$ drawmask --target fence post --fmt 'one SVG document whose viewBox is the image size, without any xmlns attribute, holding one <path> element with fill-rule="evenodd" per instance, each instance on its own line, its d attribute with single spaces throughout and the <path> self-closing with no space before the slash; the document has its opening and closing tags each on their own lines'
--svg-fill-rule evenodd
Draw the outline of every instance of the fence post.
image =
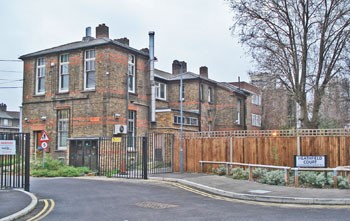
<svg viewBox="0 0 350 221">
<path fill-rule="evenodd" d="M 200 161 L 200 168 L 202 174 L 203 172 L 203 163 L 204 162 Z"/>
<path fill-rule="evenodd" d="M 288 185 L 289 181 L 289 174 L 287 168 L 284 169 L 285 180 L 286 186 Z"/>
<path fill-rule="evenodd" d="M 253 181 L 253 169 L 250 165 L 248 166 L 249 170 L 249 181 Z"/>
<path fill-rule="evenodd" d="M 25 136 L 25 146 L 22 148 L 25 148 L 24 152 L 25 154 L 25 179 L 24 190 L 28 192 L 30 191 L 30 134 L 28 133 L 24 134 L 21 135 L 24 136 Z M 23 136 L 22 139 L 23 141 Z"/>
<path fill-rule="evenodd" d="M 148 156 L 147 145 L 147 137 L 142 137 L 142 147 L 143 163 L 143 177 L 144 179 L 148 179 L 148 171 L 147 164 L 148 166 L 148 161 L 147 154 Z"/>
<path fill-rule="evenodd" d="M 294 183 L 295 187 L 298 187 L 299 183 L 298 180 L 298 168 L 295 168 L 294 173 L 295 178 L 294 179 Z"/>
<path fill-rule="evenodd" d="M 334 184 L 334 188 L 338 188 L 337 172 L 337 171 L 336 167 L 333 171 L 333 176 Z"/>
</svg>

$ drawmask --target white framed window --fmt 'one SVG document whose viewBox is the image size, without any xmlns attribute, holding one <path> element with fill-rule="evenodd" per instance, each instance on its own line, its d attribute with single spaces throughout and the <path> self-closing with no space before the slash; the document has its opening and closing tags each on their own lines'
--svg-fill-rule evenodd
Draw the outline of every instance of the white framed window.
<svg viewBox="0 0 350 221">
<path fill-rule="evenodd" d="M 185 87 L 184 83 L 182 83 L 182 87 L 180 90 L 181 85 L 179 85 L 179 100 L 181 100 L 181 96 L 183 101 L 185 100 Z"/>
<path fill-rule="evenodd" d="M 46 70 L 45 69 L 45 58 L 38 58 L 37 60 L 36 77 L 36 94 L 44 94 L 45 92 L 45 74 Z"/>
<path fill-rule="evenodd" d="M 57 149 L 60 150 L 66 150 L 67 148 L 67 142 L 69 131 L 69 110 L 58 110 L 57 115 Z"/>
<path fill-rule="evenodd" d="M 9 119 L 3 119 L 3 125 L 5 126 L 9 126 Z"/>
<path fill-rule="evenodd" d="M 252 99 L 252 104 L 259 105 L 261 105 L 261 96 L 259 95 L 253 94 Z"/>
<path fill-rule="evenodd" d="M 260 127 L 261 125 L 261 116 L 260 115 L 252 114 L 252 125 L 255 126 Z"/>
<path fill-rule="evenodd" d="M 198 118 L 192 117 L 183 117 L 182 119 L 182 123 L 185 125 L 196 126 L 198 126 Z M 174 124 L 181 124 L 181 116 L 179 116 L 175 115 L 174 118 Z"/>
<path fill-rule="evenodd" d="M 213 102 L 213 92 L 211 87 L 209 87 L 208 90 L 208 100 L 209 104 L 211 102 Z"/>
<path fill-rule="evenodd" d="M 95 58 L 96 54 L 94 49 L 85 51 L 85 64 L 84 83 L 84 90 L 94 90 L 96 86 L 95 64 Z"/>
<path fill-rule="evenodd" d="M 69 89 L 69 55 L 67 54 L 62 54 L 64 55 L 60 55 L 60 59 L 59 76 L 59 92 L 67 92 Z"/>
<path fill-rule="evenodd" d="M 236 117 L 236 121 L 234 122 L 238 125 L 241 125 L 241 112 L 242 100 L 240 99 L 237 100 L 237 105 L 236 109 L 237 109 L 236 113 L 237 113 Z"/>
<path fill-rule="evenodd" d="M 135 83 L 136 79 L 135 74 L 135 56 L 130 54 L 129 53 L 128 60 L 128 90 L 129 92 L 134 93 L 136 92 L 135 87 Z"/>
<path fill-rule="evenodd" d="M 156 93 L 156 97 L 157 99 L 166 100 L 166 84 L 159 82 L 155 82 Z"/>
</svg>

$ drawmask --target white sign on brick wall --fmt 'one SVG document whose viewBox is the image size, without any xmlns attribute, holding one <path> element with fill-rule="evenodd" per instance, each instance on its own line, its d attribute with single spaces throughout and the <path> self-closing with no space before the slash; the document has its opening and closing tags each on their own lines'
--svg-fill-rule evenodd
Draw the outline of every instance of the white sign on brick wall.
<svg viewBox="0 0 350 221">
<path fill-rule="evenodd" d="M 0 155 L 16 155 L 16 141 L 14 140 L 0 140 Z"/>
</svg>

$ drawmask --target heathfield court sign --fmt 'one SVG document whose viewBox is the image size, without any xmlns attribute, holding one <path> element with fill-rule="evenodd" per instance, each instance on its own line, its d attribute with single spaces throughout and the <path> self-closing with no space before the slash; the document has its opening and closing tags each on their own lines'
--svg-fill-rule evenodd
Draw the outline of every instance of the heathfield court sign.
<svg viewBox="0 0 350 221">
<path fill-rule="evenodd" d="M 299 167 L 318 168 L 326 168 L 327 166 L 327 157 L 326 155 L 318 156 L 299 156 L 295 155 L 294 158 L 295 167 Z"/>
<path fill-rule="evenodd" d="M 16 141 L 14 140 L 0 140 L 0 155 L 16 155 Z"/>
</svg>

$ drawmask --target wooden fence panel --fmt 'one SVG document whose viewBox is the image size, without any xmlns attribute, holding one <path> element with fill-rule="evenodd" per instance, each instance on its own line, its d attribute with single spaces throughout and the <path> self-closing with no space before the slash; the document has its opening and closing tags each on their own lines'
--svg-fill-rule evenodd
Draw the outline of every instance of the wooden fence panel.
<svg viewBox="0 0 350 221">
<path fill-rule="evenodd" d="M 339 149 L 340 160 L 339 164 L 342 165 L 350 165 L 350 150 L 349 152 L 350 144 L 350 137 L 340 137 L 339 140 L 340 151 Z"/>
<path fill-rule="evenodd" d="M 249 137 L 244 139 L 244 163 L 256 164 L 257 162 L 256 158 L 257 158 L 256 152 L 257 148 L 257 141 L 255 137 Z"/>
<path fill-rule="evenodd" d="M 231 141 L 233 142 L 232 147 L 233 157 L 232 155 L 233 162 L 244 162 L 244 138 L 236 138 L 236 137 Z"/>
<path fill-rule="evenodd" d="M 223 136 L 219 137 L 187 138 L 183 140 L 184 148 L 184 165 L 185 172 L 200 172 L 200 168 L 199 161 L 222 161 L 229 162 L 231 158 L 233 162 L 247 163 L 294 167 L 294 155 L 297 155 L 297 137 L 293 136 L 279 136 L 231 137 Z M 350 164 L 350 136 L 309 136 L 304 136 L 300 138 L 300 155 L 312 156 L 323 155 L 328 155 L 328 167 L 346 166 Z M 180 144 L 178 135 L 174 141 L 174 171 L 178 172 L 180 167 L 179 160 Z M 209 171 L 214 165 L 206 165 L 203 171 Z M 230 155 L 232 149 L 232 157 Z"/>
</svg>

